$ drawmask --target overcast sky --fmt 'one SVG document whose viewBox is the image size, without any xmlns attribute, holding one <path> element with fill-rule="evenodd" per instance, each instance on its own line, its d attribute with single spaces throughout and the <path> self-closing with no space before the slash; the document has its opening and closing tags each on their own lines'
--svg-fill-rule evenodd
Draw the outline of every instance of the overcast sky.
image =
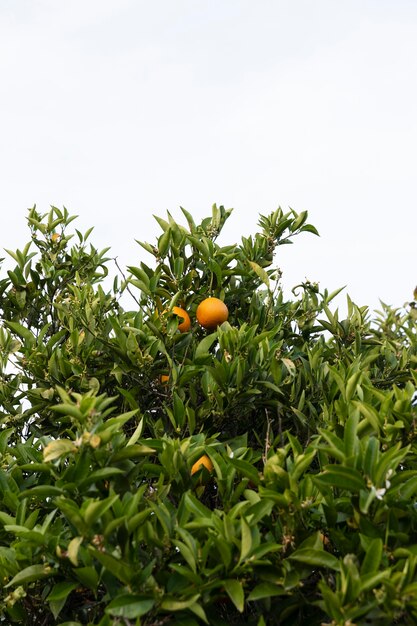
<svg viewBox="0 0 417 626">
<path fill-rule="evenodd" d="M 160 231 L 151 214 L 164 215 L 167 209 L 181 220 L 180 204 L 199 218 L 210 213 L 213 202 L 235 208 L 224 239 L 230 244 L 254 232 L 259 213 L 266 214 L 278 207 L 309 211 L 309 220 L 320 230 L 320 239 L 306 233 L 277 256 L 286 290 L 306 278 L 332 290 L 343 285 L 358 304 L 378 308 L 379 299 L 398 307 L 410 300 L 417 281 L 416 261 L 417 191 L 417 2 L 413 0 L 183 0 L 0 0 L 0 248 L 20 248 L 28 239 L 26 209 L 36 203 L 40 211 L 63 206 L 80 216 L 75 225 L 82 230 L 95 225 L 93 240 L 99 248 L 109 245 L 124 266 L 150 260 L 133 239 L 153 241 Z"/>
</svg>

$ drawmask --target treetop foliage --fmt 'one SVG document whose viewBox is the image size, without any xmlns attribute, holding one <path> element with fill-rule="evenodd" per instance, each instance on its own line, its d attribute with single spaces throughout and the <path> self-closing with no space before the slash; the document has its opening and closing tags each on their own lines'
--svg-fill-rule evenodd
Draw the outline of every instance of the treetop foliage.
<svg viewBox="0 0 417 626">
<path fill-rule="evenodd" d="M 219 236 L 232 211 L 214 205 L 211 216 L 196 224 L 191 214 L 183 208 L 184 227 L 170 215 L 155 218 L 162 232 L 154 244 L 137 241 L 150 259 L 117 271 L 112 285 L 108 273 L 115 267 L 108 248 L 100 251 L 89 243 L 92 229 L 83 234 L 73 227 L 74 216 L 55 207 L 43 215 L 35 207 L 28 212 L 29 242 L 20 250 L 6 252 L 17 265 L 0 276 L 0 579 L 0 623 L 54 626 L 150 626 L 180 624 L 187 626 L 238 624 L 294 626 L 308 620 L 314 626 L 417 624 L 417 463 L 415 398 L 417 378 L 416 302 L 398 310 L 382 303 L 379 314 L 348 301 L 346 319 L 331 306 L 340 289 L 331 293 L 308 281 L 294 287 L 292 299 L 285 298 L 280 284 L 279 247 L 304 234 L 318 234 L 305 213 L 276 211 L 259 219 L 258 232 L 230 245 L 220 245 Z M 195 318 L 198 305 L 208 297 L 217 297 L 226 304 L 229 318 L 214 330 L 201 327 Z M 181 333 L 179 308 L 189 313 L 191 328 Z"/>
</svg>

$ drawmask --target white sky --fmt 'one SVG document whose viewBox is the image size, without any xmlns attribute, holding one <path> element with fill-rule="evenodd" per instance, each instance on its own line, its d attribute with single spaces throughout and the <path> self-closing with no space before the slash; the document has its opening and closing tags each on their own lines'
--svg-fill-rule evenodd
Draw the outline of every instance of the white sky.
<svg viewBox="0 0 417 626">
<path fill-rule="evenodd" d="M 378 309 L 379 299 L 399 307 L 411 299 L 417 280 L 415 262 L 417 215 L 417 1 L 409 0 L 100 0 L 0 0 L 0 248 L 21 248 L 28 239 L 25 210 L 35 203 L 43 213 L 53 204 L 80 216 L 75 225 L 82 230 L 95 225 L 92 241 L 100 248 L 109 245 L 123 266 L 150 260 L 133 239 L 153 241 L 160 231 L 151 214 L 164 215 L 167 208 L 180 220 L 180 204 L 198 219 L 210 213 L 213 202 L 235 208 L 226 231 L 228 244 L 254 232 L 259 213 L 267 214 L 278 206 L 309 211 L 309 220 L 321 231 L 320 239 L 306 233 L 278 255 L 286 289 L 307 278 L 331 290 L 344 285 L 356 303 Z"/>
</svg>

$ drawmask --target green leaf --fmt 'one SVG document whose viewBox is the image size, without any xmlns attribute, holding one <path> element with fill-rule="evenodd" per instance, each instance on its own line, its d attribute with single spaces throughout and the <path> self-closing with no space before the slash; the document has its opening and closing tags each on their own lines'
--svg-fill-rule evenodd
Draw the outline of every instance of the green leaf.
<svg viewBox="0 0 417 626">
<path fill-rule="evenodd" d="M 55 500 L 55 504 L 65 516 L 68 520 L 77 530 L 80 535 L 84 535 L 88 533 L 88 528 L 82 516 L 78 507 L 75 502 L 67 498 L 60 496 Z"/>
<path fill-rule="evenodd" d="M 264 582 L 257 585 L 251 592 L 248 597 L 248 601 L 255 601 L 266 598 L 282 595 L 289 593 L 283 587 L 279 587 L 272 583 Z"/>
<path fill-rule="evenodd" d="M 187 509 L 194 515 L 198 517 L 207 518 L 211 519 L 212 511 L 200 502 L 193 494 L 188 491 L 184 495 L 184 504 Z"/>
<path fill-rule="evenodd" d="M 374 407 L 366 403 L 357 401 L 353 401 L 353 404 L 358 408 L 360 412 L 376 432 L 379 433 L 382 426 L 381 420 L 377 412 Z"/>
<path fill-rule="evenodd" d="M 361 571 L 361 576 L 374 573 L 378 571 L 382 557 L 383 549 L 383 544 L 382 539 L 378 538 L 374 538 L 370 543 L 366 551 L 365 557 L 362 562 Z"/>
<path fill-rule="evenodd" d="M 309 468 L 316 455 L 316 450 L 306 454 L 301 454 L 297 457 L 293 467 L 290 473 L 290 478 L 294 481 L 298 481 L 306 470 L 308 468 Z"/>
<path fill-rule="evenodd" d="M 50 497 L 57 496 L 65 494 L 64 493 L 63 489 L 52 485 L 38 485 L 22 491 L 19 495 L 19 498 L 22 499 L 28 497 L 34 497 L 42 499 L 46 497 Z"/>
<path fill-rule="evenodd" d="M 390 569 L 388 569 L 378 572 L 372 572 L 361 577 L 360 592 L 362 593 L 367 591 L 373 589 L 385 580 L 389 580 L 392 574 Z M 407 592 L 404 590 L 405 594 Z"/>
<path fill-rule="evenodd" d="M 137 441 L 141 436 L 143 430 L 144 424 L 144 417 L 142 417 L 139 422 L 134 432 L 126 444 L 126 446 L 130 446 L 136 444 Z"/>
<path fill-rule="evenodd" d="M 315 567 L 322 567 L 331 569 L 336 571 L 340 571 L 340 563 L 338 559 L 329 553 L 322 550 L 307 548 L 297 550 L 288 557 L 288 559 L 309 565 Z"/>
<path fill-rule="evenodd" d="M 78 555 L 79 549 L 83 541 L 83 536 L 78 536 L 72 538 L 68 545 L 67 554 L 68 558 L 72 564 L 76 567 L 78 566 Z"/>
<path fill-rule="evenodd" d="M 32 582 L 36 581 L 41 580 L 54 574 L 54 570 L 48 565 L 39 564 L 35 565 L 32 565 L 23 569 L 15 575 L 9 583 L 5 585 L 5 589 L 11 586 L 19 585 L 23 585 Z"/>
<path fill-rule="evenodd" d="M 51 611 L 56 620 L 65 603 L 69 594 L 78 587 L 78 583 L 66 582 L 61 582 L 54 585 L 50 593 L 47 598 L 47 600 L 49 603 Z"/>
<path fill-rule="evenodd" d="M 269 290 L 270 288 L 270 280 L 267 272 L 260 266 L 255 262 L 249 261 L 249 263 L 251 267 L 257 275 L 266 286 Z"/>
<path fill-rule="evenodd" d="M 149 612 L 153 607 L 155 603 L 155 600 L 146 596 L 140 595 L 125 594 L 117 597 L 109 603 L 105 610 L 106 613 L 115 617 L 119 617 L 127 619 L 134 619 L 142 616 Z"/>
<path fill-rule="evenodd" d="M 307 211 L 303 211 L 299 214 L 297 214 L 293 211 L 295 218 L 293 223 L 291 227 L 292 232 L 293 232 L 301 228 L 305 223 L 308 216 L 308 212 Z"/>
<path fill-rule="evenodd" d="M 192 216 L 187 210 L 182 207 L 180 207 L 181 210 L 186 219 L 191 233 L 194 233 L 196 229 L 196 225 Z"/>
<path fill-rule="evenodd" d="M 170 611 L 177 611 L 184 610 L 190 607 L 196 603 L 199 598 L 201 594 L 198 593 L 185 600 L 178 600 L 174 597 L 169 596 L 165 596 L 160 605 L 163 610 Z"/>
<path fill-rule="evenodd" d="M 127 445 L 116 452 L 112 455 L 111 460 L 114 463 L 128 459 L 133 459 L 138 457 L 151 455 L 156 453 L 156 450 L 153 448 L 145 445 L 139 444 L 133 444 L 131 445 Z"/>
<path fill-rule="evenodd" d="M 356 391 L 356 388 L 362 376 L 362 372 L 360 370 L 352 374 L 352 375 L 348 380 L 346 386 L 346 401 L 349 402 L 353 397 Z"/>
<path fill-rule="evenodd" d="M 162 259 L 165 256 L 168 250 L 170 242 L 171 236 L 171 230 L 169 226 L 165 231 L 160 237 L 158 241 L 158 249 L 159 255 Z"/>
<path fill-rule="evenodd" d="M 8 445 L 8 441 L 14 431 L 14 428 L 7 428 L 9 429 L 4 429 L 0 434 L 0 453 L 4 455 L 6 451 Z"/>
<path fill-rule="evenodd" d="M 51 409 L 63 415 L 72 417 L 78 422 L 83 423 L 85 420 L 85 416 L 77 407 L 72 404 L 66 403 L 56 405 L 52 406 Z"/>
<path fill-rule="evenodd" d="M 199 343 L 195 351 L 195 359 L 197 359 L 208 354 L 211 347 L 216 340 L 217 340 L 218 336 L 217 332 L 208 335 L 203 338 Z"/>
<path fill-rule="evenodd" d="M 256 485 L 260 485 L 260 478 L 258 470 L 251 464 L 249 462 L 239 459 L 230 458 L 229 460 L 230 464 L 234 466 L 242 475 L 248 478 Z"/>
<path fill-rule="evenodd" d="M 3 249 L 19 264 L 19 258 L 15 252 L 9 249 L 5 249 L 7 248 Z"/>
<path fill-rule="evenodd" d="M 75 453 L 78 449 L 74 442 L 69 440 L 58 439 L 49 443 L 43 450 L 43 454 L 44 462 L 48 463 L 61 457 L 64 456 Z"/>
<path fill-rule="evenodd" d="M 119 499 L 119 495 L 116 494 L 103 500 L 99 500 L 95 501 L 89 503 L 83 512 L 83 516 L 86 524 L 89 527 L 93 526 L 96 521 L 108 510 L 112 507 L 115 502 Z"/>
<path fill-rule="evenodd" d="M 89 485 L 103 481 L 113 477 L 124 473 L 123 469 L 112 467 L 105 467 L 95 471 L 90 474 L 85 478 L 78 483 L 78 488 L 82 489 Z"/>
<path fill-rule="evenodd" d="M 189 566 L 191 570 L 192 570 L 195 574 L 197 570 L 195 557 L 189 546 L 186 545 L 182 542 L 177 539 L 173 542 L 178 549 L 182 556 Z"/>
<path fill-rule="evenodd" d="M 349 458 L 357 454 L 358 444 L 359 446 L 359 440 L 357 434 L 357 429 L 359 421 L 359 415 L 356 410 L 352 415 L 350 415 L 345 424 L 344 441 L 345 454 L 347 458 Z"/>
<path fill-rule="evenodd" d="M 414 495 L 417 491 L 417 476 L 414 476 L 406 481 L 402 484 L 399 491 L 402 499 L 406 500 L 410 500 Z"/>
<path fill-rule="evenodd" d="M 239 562 L 240 563 L 249 556 L 252 549 L 252 536 L 251 529 L 248 524 L 245 518 L 241 517 L 241 548 Z"/>
<path fill-rule="evenodd" d="M 86 566 L 73 569 L 74 574 L 78 579 L 82 585 L 96 592 L 99 582 L 99 577 L 95 567 L 91 566 Z"/>
<path fill-rule="evenodd" d="M 4 526 L 5 531 L 16 534 L 16 536 L 21 537 L 26 541 L 42 546 L 45 544 L 45 538 L 42 532 L 31 530 L 25 526 L 19 525 L 10 525 L 8 524 Z"/>
<path fill-rule="evenodd" d="M 379 442 L 377 438 L 373 436 L 369 437 L 366 447 L 363 464 L 363 469 L 366 476 L 375 482 L 374 478 L 374 474 L 376 466 L 378 461 L 379 455 Z"/>
<path fill-rule="evenodd" d="M 207 624 L 209 623 L 206 615 L 204 610 L 202 606 L 196 602 L 189 606 L 189 610 L 193 612 L 200 620 Z M 184 624 L 184 626 L 198 626 L 194 624 L 194 619 L 191 624 Z"/>
<path fill-rule="evenodd" d="M 135 573 L 131 566 L 126 562 L 111 555 L 100 551 L 89 545 L 88 549 L 92 556 L 94 556 L 96 560 L 104 566 L 111 576 L 113 576 L 126 585 L 129 585 Z"/>
<path fill-rule="evenodd" d="M 35 338 L 32 332 L 28 329 L 20 324 L 16 322 L 12 322 L 4 321 L 5 325 L 22 338 L 30 343 L 35 343 Z"/>
<path fill-rule="evenodd" d="M 259 523 L 263 518 L 270 515 L 272 510 L 274 506 L 274 501 L 267 499 L 262 499 L 251 506 L 250 508 L 246 509 L 245 514 L 246 518 L 252 527 Z"/>
<path fill-rule="evenodd" d="M 244 609 L 244 592 L 243 587 L 241 582 L 237 580 L 226 580 L 223 584 L 226 591 L 229 597 L 232 601 L 238 611 L 242 613 Z"/>
<path fill-rule="evenodd" d="M 0 511 L 0 524 L 7 525 L 12 525 L 16 524 L 16 519 L 10 515 L 2 511 Z"/>
<path fill-rule="evenodd" d="M 318 484 L 323 483 L 349 491 L 357 492 L 365 488 L 364 480 L 360 473 L 356 469 L 352 468 L 335 465 L 327 465 L 323 471 L 312 479 Z"/>
<path fill-rule="evenodd" d="M 145 510 L 138 513 L 129 517 L 127 521 L 127 528 L 129 533 L 132 533 L 138 526 L 142 525 L 151 514 L 153 512 L 149 509 L 145 509 Z"/>
<path fill-rule="evenodd" d="M 318 231 L 313 225 L 309 224 L 305 224 L 300 228 L 300 232 L 309 232 L 318 236 L 320 236 Z"/>
<path fill-rule="evenodd" d="M 128 268 L 127 268 L 130 272 L 132 274 L 138 279 L 144 283 L 148 288 L 149 286 L 149 278 L 146 272 L 141 268 L 132 266 L 128 266 Z"/>
<path fill-rule="evenodd" d="M 409 445 L 403 448 L 401 442 L 398 442 L 397 444 L 391 447 L 380 456 L 379 460 L 374 472 L 375 480 L 375 486 L 382 487 L 383 483 L 386 479 L 386 475 L 389 470 L 394 471 L 397 467 L 399 463 L 403 461 L 408 454 L 410 449 Z"/>
</svg>

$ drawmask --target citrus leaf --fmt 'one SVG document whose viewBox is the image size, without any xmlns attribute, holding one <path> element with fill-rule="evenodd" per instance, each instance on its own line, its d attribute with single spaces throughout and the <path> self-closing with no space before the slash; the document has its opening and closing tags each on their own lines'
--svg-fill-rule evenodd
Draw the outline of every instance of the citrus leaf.
<svg viewBox="0 0 417 626">
<path fill-rule="evenodd" d="M 279 587 L 272 583 L 265 582 L 257 585 L 251 592 L 248 597 L 248 601 L 254 601 L 262 599 L 280 595 L 284 595 L 289 592 L 283 588 Z"/>
<path fill-rule="evenodd" d="M 117 597 L 106 607 L 105 612 L 115 617 L 121 617 L 127 619 L 134 619 L 142 616 L 149 612 L 153 607 L 155 603 L 155 599 L 139 595 L 126 594 Z"/>
<path fill-rule="evenodd" d="M 288 559 L 306 564 L 312 566 L 329 568 L 340 572 L 340 563 L 337 558 L 329 553 L 322 550 L 307 548 L 303 548 L 296 551 L 288 557 Z"/>
<path fill-rule="evenodd" d="M 54 574 L 54 570 L 49 565 L 37 564 L 25 568 L 16 574 L 8 584 L 3 587 L 7 588 L 16 585 L 20 585 L 40 580 L 50 576 Z"/>
<path fill-rule="evenodd" d="M 243 587 L 241 582 L 237 580 L 227 580 L 223 583 L 226 591 L 229 597 L 232 601 L 238 611 L 242 613 L 244 609 L 244 594 Z"/>
<path fill-rule="evenodd" d="M 249 263 L 251 267 L 255 272 L 261 280 L 267 287 L 269 290 L 270 288 L 270 280 L 267 272 L 260 266 L 255 262 L 249 261 Z"/>
</svg>

